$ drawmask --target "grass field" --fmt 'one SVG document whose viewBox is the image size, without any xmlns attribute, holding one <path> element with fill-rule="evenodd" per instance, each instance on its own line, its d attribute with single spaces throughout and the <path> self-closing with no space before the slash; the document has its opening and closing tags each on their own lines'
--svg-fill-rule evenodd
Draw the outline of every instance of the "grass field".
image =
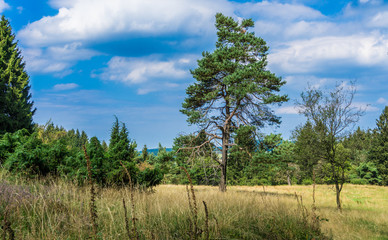
<svg viewBox="0 0 388 240">
<path fill-rule="evenodd" d="M 156 188 L 154 193 L 144 193 L 134 192 L 132 206 L 129 188 L 111 188 L 97 189 L 97 197 L 96 201 L 98 230 L 96 238 L 103 239 L 130 239 L 136 239 L 136 235 L 141 239 L 326 239 L 330 238 L 339 239 L 388 239 L 388 187 L 345 185 L 343 192 L 343 213 L 336 211 L 335 193 L 331 186 L 321 185 L 316 186 L 316 211 L 312 212 L 312 186 L 286 186 L 250 187 L 240 186 L 228 187 L 227 193 L 220 193 L 217 187 L 195 186 L 196 209 L 191 194 L 191 209 L 189 205 L 188 194 L 185 186 L 161 185 Z M 15 239 L 86 239 L 94 236 L 92 229 L 89 209 L 90 199 L 89 187 L 79 187 L 61 180 L 27 181 L 9 178 L 4 172 L 0 174 L 0 202 L 2 237 L 10 229 L 15 235 Z M 125 213 L 122 199 L 126 201 L 128 232 L 126 226 Z M 203 202 L 205 201 L 208 211 L 207 218 Z M 133 227 L 132 216 L 135 216 L 135 228 Z M 295 193 L 301 197 L 296 200 Z M 5 227 L 9 222 L 9 229 Z"/>
</svg>

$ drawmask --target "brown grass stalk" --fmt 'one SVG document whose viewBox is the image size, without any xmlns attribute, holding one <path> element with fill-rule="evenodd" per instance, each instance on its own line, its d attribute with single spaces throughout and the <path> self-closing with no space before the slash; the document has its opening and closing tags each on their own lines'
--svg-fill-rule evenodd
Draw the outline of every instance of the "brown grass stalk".
<svg viewBox="0 0 388 240">
<path fill-rule="evenodd" d="M 136 220 L 137 222 L 135 211 L 134 191 L 134 188 L 130 173 L 123 163 L 120 160 L 120 163 L 124 169 L 128 177 L 129 181 L 130 196 L 131 204 L 132 226 L 133 224 L 132 228 L 133 236 L 138 240 L 139 238 L 138 231 L 137 233 Z"/>
<path fill-rule="evenodd" d="M 124 210 L 125 224 L 126 229 L 127 233 L 128 239 L 131 240 L 130 231 L 128 218 L 127 214 L 127 210 L 124 198 L 123 199 L 123 206 Z"/>
<path fill-rule="evenodd" d="M 189 202 L 189 207 L 191 208 L 192 206 L 192 213 L 194 229 L 194 237 L 196 240 L 199 233 L 198 224 L 198 214 L 196 198 L 193 185 L 192 180 L 187 170 L 183 167 L 180 168 L 183 170 L 184 170 L 186 174 L 190 184 L 191 198 L 191 199 L 190 198 L 190 194 L 188 194 Z M 192 200 L 192 204 L 190 203 L 191 201 L 189 201 Z"/>
<path fill-rule="evenodd" d="M 205 239 L 208 240 L 209 240 L 209 222 L 208 209 L 205 201 L 203 201 L 203 203 L 205 211 Z"/>
<path fill-rule="evenodd" d="M 98 220 L 96 201 L 96 192 L 94 186 L 92 175 L 91 166 L 91 162 L 89 157 L 87 153 L 85 145 L 83 145 L 84 154 L 87 162 L 88 179 L 90 186 L 90 210 L 91 220 L 91 224 L 93 228 L 93 233 L 95 240 L 97 237 L 98 229 L 97 218 Z"/>
</svg>

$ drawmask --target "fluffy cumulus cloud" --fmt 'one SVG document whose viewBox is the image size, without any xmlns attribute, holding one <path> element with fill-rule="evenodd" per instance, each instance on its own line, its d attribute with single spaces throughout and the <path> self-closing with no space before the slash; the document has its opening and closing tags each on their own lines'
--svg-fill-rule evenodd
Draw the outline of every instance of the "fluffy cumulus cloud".
<svg viewBox="0 0 388 240">
<path fill-rule="evenodd" d="M 232 11 L 231 4 L 224 0 L 212 0 L 214 1 L 200 0 L 195 1 L 189 0 L 168 0 L 164 1 L 154 0 L 143 1 L 133 0 L 113 0 L 109 1 L 103 0 L 72 0 L 60 1 L 56 0 L 51 2 L 52 6 L 58 8 L 58 14 L 54 16 L 48 16 L 29 24 L 17 35 L 29 45 L 43 45 L 51 43 L 107 38 L 111 35 L 133 34 L 150 36 L 159 35 L 166 35 L 177 32 L 200 36 L 207 33 L 212 30 L 212 23 L 216 12 L 221 11 L 231 15 Z"/>
<path fill-rule="evenodd" d="M 180 58 L 168 60 L 161 60 L 157 57 L 134 58 L 120 57 L 115 56 L 109 61 L 106 68 L 103 69 L 101 74 L 94 74 L 104 80 L 111 81 L 121 82 L 128 85 L 135 85 L 139 87 L 138 94 L 143 94 L 168 88 L 170 89 L 175 88 L 180 86 L 179 81 L 185 78 L 189 78 L 189 67 L 194 61 L 194 56 L 188 56 Z"/>
<path fill-rule="evenodd" d="M 59 11 L 55 15 L 47 16 L 29 24 L 17 34 L 26 51 L 26 58 L 31 60 L 27 65 L 31 71 L 48 73 L 69 72 L 72 66 L 79 60 L 87 60 L 99 54 L 106 54 L 110 59 L 108 65 L 99 76 L 101 79 L 121 82 L 130 85 L 142 86 L 138 92 L 142 94 L 169 86 L 175 86 L 166 79 L 176 79 L 186 77 L 188 68 L 178 60 L 183 56 L 170 57 L 166 52 L 163 60 L 153 58 L 142 52 L 136 59 L 132 52 L 114 53 L 105 49 L 100 53 L 91 49 L 97 49 L 96 45 L 104 43 L 119 42 L 125 45 L 128 39 L 153 39 L 160 42 L 160 37 L 170 37 L 172 41 L 196 45 L 198 38 L 213 45 L 215 33 L 214 16 L 216 12 L 222 12 L 226 15 L 238 18 L 252 18 L 255 22 L 254 32 L 265 39 L 270 47 L 269 68 L 281 76 L 302 78 L 311 77 L 321 79 L 313 84 L 325 85 L 322 75 L 336 71 L 349 72 L 356 68 L 364 68 L 387 69 L 388 35 L 388 5 L 376 0 L 349 3 L 343 10 L 334 16 L 326 16 L 320 11 L 308 6 L 302 1 L 267 1 L 242 3 L 225 0 L 163 0 L 143 0 L 50 0 L 50 5 Z M 141 48 L 153 49 L 155 41 L 151 43 L 144 43 Z M 182 55 L 199 53 L 181 52 Z M 143 44 L 136 40 L 134 44 Z M 300 91 L 307 85 L 301 85 Z"/>
<path fill-rule="evenodd" d="M 5 9 L 9 8 L 9 6 L 4 0 L 0 0 L 0 13 L 4 11 Z"/>
<path fill-rule="evenodd" d="M 187 75 L 188 71 L 182 69 L 178 66 L 183 60 L 176 60 L 164 61 L 143 59 L 131 58 L 117 57 L 113 57 L 108 63 L 108 67 L 101 76 L 103 79 L 123 82 L 127 84 L 138 84 L 143 83 L 152 78 L 181 78 Z"/>
<path fill-rule="evenodd" d="M 280 67 L 284 72 L 291 73 L 297 73 L 320 72 L 326 71 L 334 66 L 339 67 L 347 66 L 351 65 L 356 66 L 372 66 L 379 65 L 388 66 L 387 62 L 388 36 L 372 35 L 365 35 L 356 35 L 340 37 L 332 36 L 315 38 L 304 40 L 288 42 L 284 48 L 276 49 L 270 56 L 270 62 L 275 68 Z"/>
</svg>

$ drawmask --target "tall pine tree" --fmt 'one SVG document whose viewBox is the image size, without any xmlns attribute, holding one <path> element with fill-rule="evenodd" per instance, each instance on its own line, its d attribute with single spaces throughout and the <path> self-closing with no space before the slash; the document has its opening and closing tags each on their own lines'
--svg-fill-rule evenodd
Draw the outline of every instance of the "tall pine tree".
<svg viewBox="0 0 388 240">
<path fill-rule="evenodd" d="M 14 132 L 20 129 L 24 128 L 31 131 L 33 127 L 32 117 L 36 110 L 33 106 L 33 101 L 30 101 L 31 98 L 29 82 L 29 77 L 25 70 L 25 63 L 17 46 L 17 41 L 15 41 L 15 36 L 12 32 L 12 29 L 8 20 L 2 15 L 0 23 L 0 134 L 3 134 L 7 132 Z"/>
<path fill-rule="evenodd" d="M 197 147 L 205 146 L 210 142 L 222 147 L 222 157 L 216 160 L 221 169 L 220 186 L 220 191 L 226 191 L 227 175 L 227 167 L 229 148 L 234 145 L 232 133 L 242 126 L 262 127 L 266 124 L 280 124 L 280 118 L 276 116 L 269 106 L 273 104 L 280 104 L 288 100 L 288 96 L 279 94 L 280 87 L 286 83 L 273 73 L 266 69 L 268 49 L 264 40 L 258 37 L 247 29 L 254 27 L 254 22 L 250 19 L 245 19 L 239 22 L 218 12 L 216 16 L 216 24 L 218 40 L 216 44 L 216 49 L 212 52 L 203 52 L 202 59 L 198 60 L 198 67 L 190 72 L 197 81 L 185 90 L 188 96 L 183 103 L 181 112 L 187 115 L 189 124 L 197 125 L 208 137 L 207 141 Z"/>
</svg>

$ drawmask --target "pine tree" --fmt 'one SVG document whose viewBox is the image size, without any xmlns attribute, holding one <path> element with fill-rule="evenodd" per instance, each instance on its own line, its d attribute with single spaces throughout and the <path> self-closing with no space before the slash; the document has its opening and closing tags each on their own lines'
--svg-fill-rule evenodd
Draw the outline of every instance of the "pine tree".
<svg viewBox="0 0 388 240">
<path fill-rule="evenodd" d="M 36 110 L 33 106 L 33 101 L 30 101 L 31 98 L 29 82 L 29 77 L 25 70 L 25 63 L 17 46 L 17 42 L 15 40 L 15 36 L 12 32 L 12 29 L 8 20 L 2 15 L 0 23 L 0 134 L 7 132 L 14 132 L 20 129 L 24 128 L 31 131 L 33 127 L 32 117 Z"/>
<path fill-rule="evenodd" d="M 369 152 L 368 157 L 370 161 L 374 162 L 377 167 L 378 172 L 382 179 L 382 185 L 388 185 L 388 106 L 386 106 L 379 118 L 376 122 L 377 127 L 375 130 L 375 136 L 373 139 L 371 148 Z"/>
<path fill-rule="evenodd" d="M 183 103 L 181 112 L 187 115 L 189 123 L 197 125 L 209 138 L 208 142 L 220 141 L 218 145 L 222 146 L 222 158 L 217 161 L 221 169 L 220 190 L 226 192 L 226 185 L 228 149 L 233 145 L 232 135 L 235 130 L 244 125 L 260 127 L 266 124 L 279 124 L 280 120 L 269 107 L 270 104 L 281 104 L 289 99 L 286 95 L 277 94 L 285 83 L 273 73 L 266 69 L 268 49 L 265 42 L 262 38 L 256 37 L 254 33 L 247 30 L 255 25 L 252 19 L 244 19 L 240 23 L 219 13 L 216 16 L 216 24 L 218 40 L 214 52 L 203 52 L 202 59 L 198 60 L 198 67 L 190 72 L 197 81 L 185 90 L 188 96 Z"/>
</svg>

